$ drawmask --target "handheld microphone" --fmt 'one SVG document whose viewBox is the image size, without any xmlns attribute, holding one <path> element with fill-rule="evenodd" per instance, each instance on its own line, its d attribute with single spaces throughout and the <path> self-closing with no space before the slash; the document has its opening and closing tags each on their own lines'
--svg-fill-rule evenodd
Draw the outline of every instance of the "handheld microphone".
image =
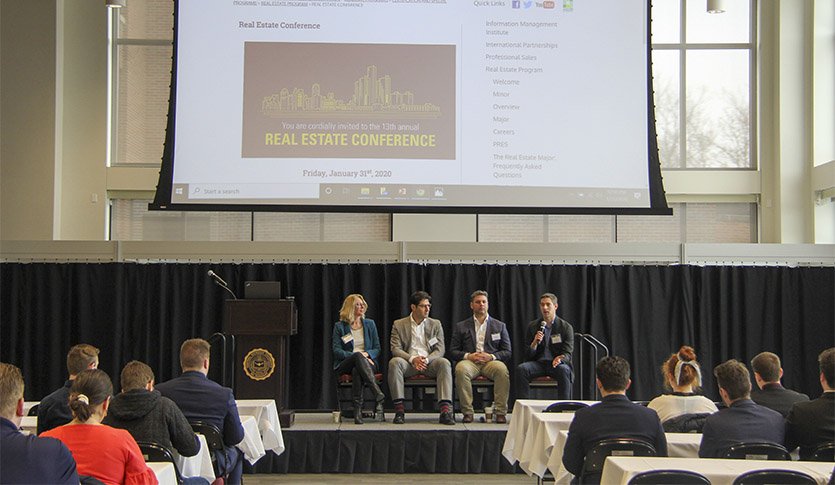
<svg viewBox="0 0 835 485">
<path fill-rule="evenodd" d="M 542 321 L 541 324 L 539 331 L 542 332 L 544 332 L 545 329 L 547 324 L 546 323 L 545 321 Z"/>
<path fill-rule="evenodd" d="M 207 275 L 211 277 L 216 283 L 224 287 L 228 287 L 227 283 L 218 275 L 212 270 L 208 270 Z"/>
</svg>

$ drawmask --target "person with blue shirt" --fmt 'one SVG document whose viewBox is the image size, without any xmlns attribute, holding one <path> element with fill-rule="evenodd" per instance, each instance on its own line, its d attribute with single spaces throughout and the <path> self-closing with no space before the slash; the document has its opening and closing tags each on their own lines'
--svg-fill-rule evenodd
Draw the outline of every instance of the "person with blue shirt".
<svg viewBox="0 0 835 485">
<path fill-rule="evenodd" d="M 379 367 L 377 360 L 381 349 L 378 334 L 374 320 L 365 317 L 368 306 L 361 294 L 351 294 L 346 297 L 339 313 L 340 320 L 334 324 L 332 342 L 334 369 L 337 375 L 352 374 L 352 399 L 354 406 L 354 424 L 363 424 L 362 410 L 363 400 L 363 387 L 368 386 L 376 398 L 376 412 L 379 420 L 384 420 L 383 407 L 385 396 L 375 379 L 375 373 Z"/>
<path fill-rule="evenodd" d="M 60 441 L 56 439 L 24 434 L 18 429 L 23 416 L 24 394 L 24 382 L 20 369 L 10 364 L 0 363 L 0 483 L 7 484 L 42 483 L 79 485 L 76 463 L 69 449 Z"/>
</svg>

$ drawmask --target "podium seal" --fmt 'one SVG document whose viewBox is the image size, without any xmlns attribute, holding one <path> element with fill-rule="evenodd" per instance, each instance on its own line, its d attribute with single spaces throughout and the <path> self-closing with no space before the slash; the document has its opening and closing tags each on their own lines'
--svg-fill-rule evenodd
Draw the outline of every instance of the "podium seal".
<svg viewBox="0 0 835 485">
<path fill-rule="evenodd" d="M 244 373 L 252 380 L 260 381 L 268 378 L 274 373 L 276 366 L 275 358 L 268 350 L 260 348 L 254 348 L 245 355 L 243 362 Z"/>
</svg>

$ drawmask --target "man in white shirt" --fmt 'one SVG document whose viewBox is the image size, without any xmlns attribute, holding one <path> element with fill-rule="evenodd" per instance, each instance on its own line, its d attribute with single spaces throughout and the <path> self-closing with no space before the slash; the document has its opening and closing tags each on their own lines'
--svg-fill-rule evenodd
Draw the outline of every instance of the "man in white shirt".
<svg viewBox="0 0 835 485">
<path fill-rule="evenodd" d="M 472 379 L 483 375 L 494 382 L 494 414 L 496 423 L 505 424 L 510 382 L 506 362 L 510 360 L 512 353 L 510 340 L 506 324 L 488 315 L 489 304 L 487 291 L 477 290 L 470 296 L 470 306 L 473 312 L 472 317 L 457 323 L 454 328 L 450 352 L 451 358 L 457 362 L 455 369 L 456 385 L 463 415 L 463 423 L 472 423 L 474 415 L 472 385 Z"/>
<path fill-rule="evenodd" d="M 450 362 L 444 357 L 445 345 L 442 325 L 440 321 L 429 317 L 431 306 L 431 296 L 423 291 L 417 291 L 410 296 L 410 315 L 395 321 L 391 332 L 390 343 L 392 357 L 389 362 L 388 375 L 389 388 L 395 408 L 394 424 L 403 424 L 405 420 L 404 403 L 404 378 L 420 374 L 435 378 L 437 383 L 436 389 L 440 408 L 440 424 L 455 425 L 452 404 L 452 379 Z"/>
</svg>

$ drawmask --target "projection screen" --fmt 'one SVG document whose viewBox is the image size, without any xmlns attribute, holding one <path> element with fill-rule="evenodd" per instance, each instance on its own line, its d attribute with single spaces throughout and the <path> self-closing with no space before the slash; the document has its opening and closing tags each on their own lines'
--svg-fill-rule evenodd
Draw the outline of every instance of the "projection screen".
<svg viewBox="0 0 835 485">
<path fill-rule="evenodd" d="M 650 80 L 649 7 L 647 0 L 584 0 L 534 1 L 498 0 L 340 0 L 312 1 L 240 0 L 177 0 L 175 10 L 175 39 L 169 119 L 160 180 L 152 210 L 236 210 L 669 214 L 660 177 Z"/>
</svg>

